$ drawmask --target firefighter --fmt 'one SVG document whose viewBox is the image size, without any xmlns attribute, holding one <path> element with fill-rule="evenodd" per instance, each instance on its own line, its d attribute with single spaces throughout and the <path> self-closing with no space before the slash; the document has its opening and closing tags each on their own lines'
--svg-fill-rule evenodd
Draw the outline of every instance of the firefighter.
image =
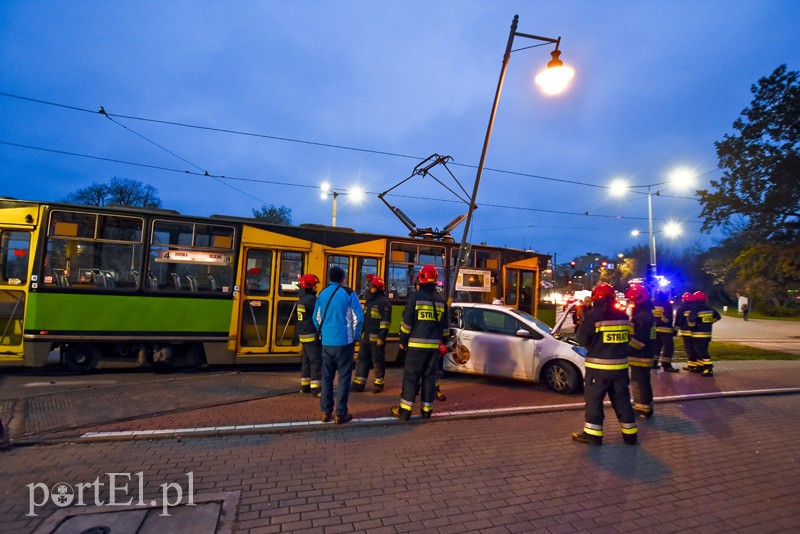
<svg viewBox="0 0 800 534">
<path fill-rule="evenodd" d="M 585 405 L 585 423 L 583 431 L 572 433 L 572 439 L 576 442 L 600 446 L 603 440 L 604 398 L 608 395 L 621 427 L 624 443 L 630 445 L 636 445 L 638 431 L 635 414 L 630 399 L 628 366 L 629 343 L 633 333 L 633 328 L 626 313 L 615 309 L 615 290 L 608 284 L 602 281 L 592 291 L 593 306 L 578 329 L 577 340 L 588 350 L 585 362 L 586 371 L 584 387 Z"/>
<path fill-rule="evenodd" d="M 364 306 L 365 322 L 360 346 L 357 358 L 356 373 L 351 389 L 355 392 L 363 392 L 367 382 L 370 366 L 374 367 L 375 376 L 373 393 L 381 393 L 384 388 L 385 372 L 386 368 L 385 357 L 386 340 L 391 322 L 392 305 L 384 294 L 385 284 L 381 277 L 373 276 L 369 282 L 369 287 Z"/>
<path fill-rule="evenodd" d="M 316 302 L 317 285 L 321 281 L 315 274 L 306 274 L 301 277 L 299 282 L 300 290 L 300 296 L 297 306 L 297 329 L 302 348 L 301 361 L 301 393 L 310 394 L 318 398 L 320 394 L 321 382 L 321 343 L 313 319 L 313 312 Z"/>
<path fill-rule="evenodd" d="M 630 341 L 632 353 L 628 356 L 634 410 L 640 417 L 650 419 L 653 414 L 653 394 L 650 375 L 654 357 L 654 344 L 656 336 L 653 310 L 654 306 L 650 299 L 648 291 L 642 286 L 636 285 L 630 287 L 625 294 L 626 299 L 633 302 L 633 307 L 631 320 L 633 325 L 633 337 Z"/>
<path fill-rule="evenodd" d="M 654 357 L 653 368 L 658 368 L 659 360 L 659 354 L 661 366 L 665 372 L 679 372 L 679 369 L 672 365 L 674 353 L 674 339 L 675 331 L 673 325 L 673 308 L 668 296 L 663 290 L 657 290 L 654 305 L 653 314 L 655 318 L 655 326 L 656 338 L 654 348 Z"/>
<path fill-rule="evenodd" d="M 688 324 L 688 317 L 691 311 L 694 307 L 695 298 L 693 293 L 686 292 L 682 295 L 681 302 L 675 313 L 675 326 L 683 342 L 688 361 L 687 366 L 683 369 L 692 372 L 700 372 L 697 362 L 697 357 L 695 352 L 691 329 Z"/>
<path fill-rule="evenodd" d="M 426 419 L 431 417 L 436 391 L 436 378 L 438 361 L 440 357 L 439 348 L 449 335 L 449 320 L 446 302 L 437 289 L 438 272 L 433 265 L 424 265 L 419 273 L 420 288 L 409 299 L 403 312 L 399 343 L 400 348 L 406 350 L 401 397 L 399 405 L 391 407 L 391 415 L 405 421 L 410 418 L 418 390 L 420 391 L 422 418 Z"/>
<path fill-rule="evenodd" d="M 443 363 L 443 357 L 447 352 L 446 346 L 440 346 L 439 350 L 442 357 L 438 359 L 435 387 L 436 395 L 436 400 L 440 402 L 444 402 L 448 399 L 441 389 L 441 380 L 444 374 Z M 420 290 L 419 273 L 413 278 L 413 283 L 415 291 Z"/>
<path fill-rule="evenodd" d="M 713 377 L 713 366 L 709 352 L 709 346 L 712 335 L 712 325 L 721 319 L 721 315 L 707 304 L 707 296 L 701 291 L 694 292 L 695 305 L 688 317 L 688 324 L 690 328 L 692 341 L 696 357 L 698 372 L 705 377 Z"/>
</svg>

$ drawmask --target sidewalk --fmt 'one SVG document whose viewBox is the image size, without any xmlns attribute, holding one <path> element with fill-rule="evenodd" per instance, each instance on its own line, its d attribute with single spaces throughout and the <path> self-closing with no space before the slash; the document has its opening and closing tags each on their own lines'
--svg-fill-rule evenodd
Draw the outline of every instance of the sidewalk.
<svg viewBox="0 0 800 534">
<path fill-rule="evenodd" d="M 16 445 L 76 442 L 166 439 L 180 437 L 217 436 L 228 434 L 256 434 L 330 429 L 339 425 L 319 423 L 319 400 L 297 392 L 294 373 L 279 378 L 271 377 L 271 382 L 280 382 L 281 387 L 265 387 L 265 398 L 229 403 L 230 394 L 219 388 L 220 404 L 113 422 L 87 425 L 61 431 L 44 431 L 15 438 Z M 459 418 L 494 417 L 505 415 L 583 409 L 583 394 L 557 395 L 542 384 L 533 384 L 464 375 L 448 374 L 442 385 L 448 401 L 435 403 L 433 416 L 435 420 Z M 661 403 L 703 398 L 775 392 L 800 392 L 800 361 L 734 361 L 715 363 L 715 377 L 706 378 L 683 371 L 674 374 L 656 370 L 651 374 L 656 405 Z M 350 425 L 375 425 L 398 424 L 389 414 L 389 408 L 399 400 L 402 369 L 390 368 L 387 373 L 387 387 L 383 393 L 351 393 L 349 408 L 355 419 Z M 117 396 L 117 402 L 137 403 L 144 393 L 139 386 L 129 399 Z M 28 413 L 25 417 L 36 419 L 37 413 Z M 251 388 L 254 381 L 251 377 L 245 379 Z M 163 386 L 158 386 L 163 396 Z"/>
</svg>

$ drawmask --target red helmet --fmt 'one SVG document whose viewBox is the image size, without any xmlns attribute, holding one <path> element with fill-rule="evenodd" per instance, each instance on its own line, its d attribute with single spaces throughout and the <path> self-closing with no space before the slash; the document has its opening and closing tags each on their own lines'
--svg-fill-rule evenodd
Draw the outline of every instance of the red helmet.
<svg viewBox="0 0 800 534">
<path fill-rule="evenodd" d="M 595 287 L 592 292 L 592 300 L 595 301 L 600 300 L 607 297 L 615 298 L 616 294 L 612 286 L 604 282 L 599 282 Z"/>
<path fill-rule="evenodd" d="M 681 300 L 683 302 L 691 302 L 695 301 L 695 297 L 692 293 L 688 292 L 686 292 L 682 295 Z"/>
<path fill-rule="evenodd" d="M 698 302 L 704 303 L 707 301 L 707 297 L 705 293 L 701 291 L 696 291 L 693 296 L 695 301 L 700 301 Z"/>
<path fill-rule="evenodd" d="M 383 280 L 379 277 L 377 276 L 372 276 L 369 281 L 370 285 L 376 287 L 379 291 L 383 291 L 385 288 L 385 284 Z"/>
<path fill-rule="evenodd" d="M 646 288 L 640 285 L 636 285 L 629 287 L 625 294 L 626 299 L 631 300 L 637 304 L 640 304 L 648 300 L 649 300 L 649 294 Z"/>
<path fill-rule="evenodd" d="M 301 277 L 299 283 L 299 287 L 306 289 L 312 289 L 316 285 L 320 283 L 319 279 L 316 275 L 312 274 L 306 274 Z"/>
<path fill-rule="evenodd" d="M 420 284 L 435 283 L 438 279 L 438 272 L 433 265 L 424 265 L 421 269 L 418 275 Z"/>
</svg>

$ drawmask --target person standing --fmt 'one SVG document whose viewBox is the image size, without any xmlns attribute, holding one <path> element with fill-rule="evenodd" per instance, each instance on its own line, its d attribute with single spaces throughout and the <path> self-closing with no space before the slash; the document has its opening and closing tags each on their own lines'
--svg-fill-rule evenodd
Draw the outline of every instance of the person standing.
<svg viewBox="0 0 800 534">
<path fill-rule="evenodd" d="M 403 312 L 399 343 L 400 348 L 406 350 L 401 397 L 399 405 L 392 407 L 390 414 L 406 422 L 411 416 L 418 391 L 420 391 L 422 417 L 426 419 L 431 417 L 433 409 L 433 402 L 436 396 L 436 378 L 440 344 L 445 342 L 449 336 L 449 318 L 446 302 L 437 289 L 438 272 L 433 265 L 424 265 L 419 273 L 420 288 L 409 298 Z"/>
<path fill-rule="evenodd" d="M 619 421 L 624 443 L 630 445 L 636 445 L 638 430 L 635 415 L 630 399 L 628 367 L 629 342 L 634 330 L 626 313 L 618 310 L 614 306 L 616 297 L 614 289 L 607 283 L 601 282 L 593 290 L 592 295 L 593 305 L 578 329 L 577 339 L 581 345 L 587 348 L 585 363 L 586 370 L 584 387 L 585 407 L 585 423 L 583 431 L 572 433 L 572 439 L 576 442 L 598 446 L 602 445 L 604 412 L 603 403 L 605 396 L 609 396 L 613 408 Z"/>
<path fill-rule="evenodd" d="M 361 334 L 364 318 L 362 308 L 355 292 L 345 285 L 345 271 L 337 266 L 333 266 L 328 273 L 329 284 L 318 296 L 313 315 L 314 323 L 321 335 L 322 353 L 322 381 L 320 405 L 322 411 L 321 422 L 329 422 L 334 410 L 333 387 L 334 376 L 338 373 L 338 387 L 336 392 L 335 413 L 335 423 L 342 424 L 352 420 L 352 416 L 348 411 L 348 402 L 354 362 L 354 342 Z"/>
<path fill-rule="evenodd" d="M 695 373 L 700 372 L 697 361 L 697 356 L 695 352 L 691 329 L 688 323 L 688 318 L 690 313 L 694 306 L 694 293 L 686 292 L 682 295 L 681 302 L 675 313 L 675 326 L 678 330 L 678 334 L 682 339 L 688 362 L 684 370 Z"/>
<path fill-rule="evenodd" d="M 363 334 L 357 358 L 356 373 L 351 390 L 357 392 L 363 392 L 367 383 L 370 367 L 374 367 L 375 376 L 373 393 L 380 393 L 384 390 L 386 365 L 385 358 L 386 340 L 391 322 L 392 305 L 384 293 L 385 283 L 380 277 L 374 276 L 370 279 L 368 292 L 364 306 L 364 323 Z"/>
<path fill-rule="evenodd" d="M 657 289 L 654 304 L 653 314 L 655 318 L 655 328 L 656 338 L 654 346 L 654 357 L 653 368 L 658 368 L 659 360 L 659 354 L 661 366 L 665 372 L 680 372 L 677 368 L 672 365 L 674 353 L 674 339 L 675 332 L 673 326 L 673 309 L 668 295 L 662 290 Z"/>
<path fill-rule="evenodd" d="M 633 302 L 633 307 L 631 321 L 633 325 L 633 337 L 629 343 L 633 351 L 628 358 L 633 398 L 633 409 L 640 417 L 650 419 L 653 414 L 653 394 L 650 375 L 653 364 L 653 349 L 656 336 L 653 310 L 654 306 L 650 299 L 648 291 L 643 286 L 638 285 L 629 287 L 625 294 L 625 298 Z"/>
<path fill-rule="evenodd" d="M 712 325 L 721 319 L 721 315 L 707 304 L 707 297 L 703 291 L 694 292 L 695 304 L 688 317 L 688 324 L 691 330 L 692 341 L 697 360 L 698 372 L 705 377 L 713 377 L 713 366 L 709 351 L 709 347 L 712 336 Z"/>
<path fill-rule="evenodd" d="M 748 321 L 749 311 L 749 304 L 748 302 L 744 302 L 741 306 L 741 310 L 743 317 L 743 321 Z"/>
<path fill-rule="evenodd" d="M 302 349 L 301 354 L 301 393 L 311 394 L 315 397 L 320 397 L 322 366 L 321 345 L 313 319 L 313 314 L 316 302 L 317 285 L 320 279 L 314 274 L 306 274 L 301 277 L 299 282 L 300 290 L 300 297 L 297 304 L 297 330 Z"/>
</svg>

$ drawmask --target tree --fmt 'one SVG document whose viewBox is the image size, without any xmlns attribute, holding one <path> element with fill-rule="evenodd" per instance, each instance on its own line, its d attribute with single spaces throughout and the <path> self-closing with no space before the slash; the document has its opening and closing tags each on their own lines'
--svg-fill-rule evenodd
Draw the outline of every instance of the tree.
<svg viewBox="0 0 800 534">
<path fill-rule="evenodd" d="M 701 215 L 704 219 L 703 230 L 708 232 L 715 226 L 726 225 L 732 216 L 741 216 L 745 222 L 745 230 L 742 237 L 749 237 L 751 241 L 760 239 L 775 240 L 795 239 L 800 228 L 800 78 L 799 72 L 787 72 L 787 65 L 781 65 L 768 77 L 762 78 L 750 88 L 754 96 L 751 104 L 733 124 L 738 134 L 724 136 L 723 140 L 715 143 L 720 166 L 724 171 L 723 179 L 710 181 L 716 191 L 698 190 L 703 209 Z"/>
<path fill-rule="evenodd" d="M 703 265 L 729 293 L 755 297 L 754 302 L 763 311 L 780 315 L 791 312 L 796 300 L 790 299 L 791 291 L 800 287 L 800 73 L 787 70 L 786 65 L 781 65 L 768 77 L 762 78 L 750 88 L 755 98 L 733 125 L 738 134 L 724 136 L 723 140 L 715 143 L 720 166 L 724 171 L 723 179 L 710 181 L 715 191 L 698 190 L 702 205 L 703 231 L 709 231 L 716 226 L 723 226 L 729 235 L 720 250 L 710 250 Z"/>
<path fill-rule="evenodd" d="M 157 190 L 154 186 L 136 180 L 113 177 L 108 183 L 103 184 L 93 183 L 87 187 L 81 188 L 67 196 L 64 200 L 66 202 L 85 205 L 98 206 L 114 205 L 127 206 L 152 207 L 156 208 L 161 207 L 162 203 Z"/>
<path fill-rule="evenodd" d="M 271 223 L 280 224 L 291 225 L 292 219 L 292 210 L 284 206 L 278 208 L 273 205 L 263 205 L 259 210 L 253 209 L 252 212 L 255 219 Z"/>
</svg>

